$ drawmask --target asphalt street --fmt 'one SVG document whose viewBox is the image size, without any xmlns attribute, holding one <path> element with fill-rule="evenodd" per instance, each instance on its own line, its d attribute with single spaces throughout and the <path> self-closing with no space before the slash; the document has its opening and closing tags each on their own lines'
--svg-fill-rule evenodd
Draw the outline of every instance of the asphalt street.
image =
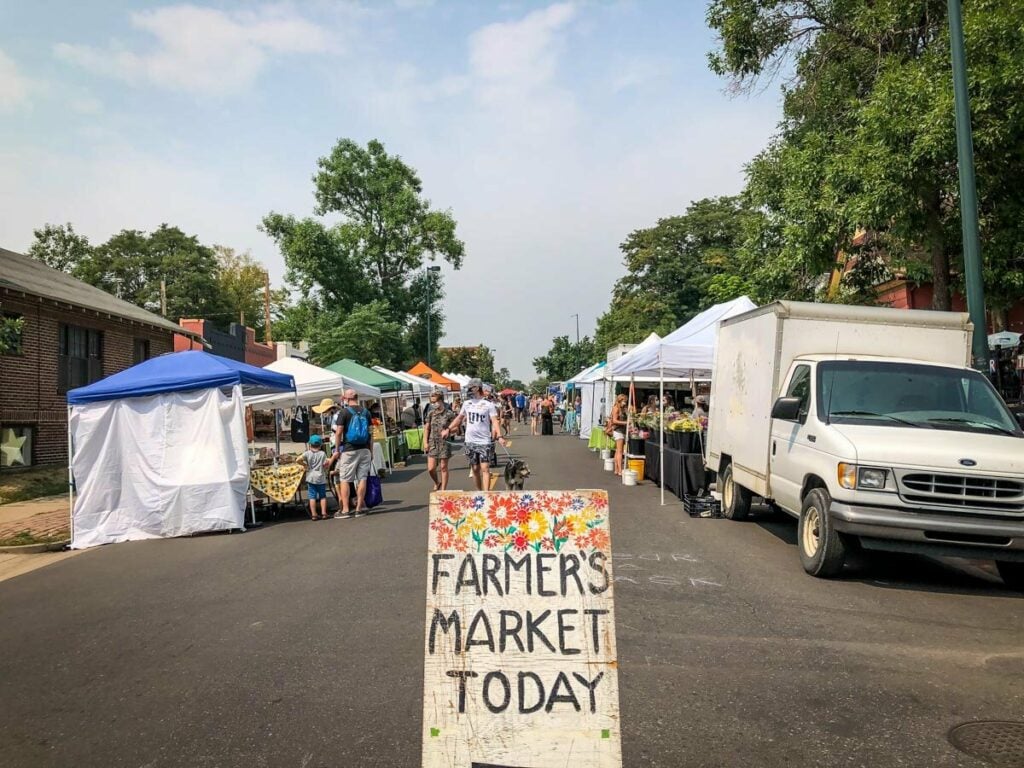
<svg viewBox="0 0 1024 768">
<path fill-rule="evenodd" d="M 240 533 L 107 546 L 0 583 L 0 764 L 7 766 L 196 766 L 395 767 L 420 765 L 428 478 L 418 462 L 384 483 L 384 511 L 358 520 L 314 522 L 299 518 Z M 902 556 L 875 556 L 854 564 L 843 578 L 825 582 L 804 575 L 795 548 L 795 523 L 764 515 L 747 522 L 687 518 L 676 499 L 661 508 L 654 486 L 618 486 L 580 440 L 561 435 L 513 440 L 532 467 L 531 489 L 610 488 L 624 763 L 631 766 L 986 766 L 951 746 L 946 735 L 956 724 L 978 720 L 1024 720 L 1024 598 L 1004 588 L 988 568 Z M 452 486 L 468 489 L 470 480 L 459 458 Z"/>
</svg>

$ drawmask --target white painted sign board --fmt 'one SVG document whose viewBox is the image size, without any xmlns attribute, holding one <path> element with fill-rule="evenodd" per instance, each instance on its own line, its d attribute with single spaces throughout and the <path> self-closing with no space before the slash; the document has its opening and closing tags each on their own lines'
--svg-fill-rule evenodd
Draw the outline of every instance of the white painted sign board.
<svg viewBox="0 0 1024 768">
<path fill-rule="evenodd" d="M 534 492 L 435 493 L 431 495 L 427 577 L 423 737 L 423 767 L 432 768 L 621 768 L 621 749 L 608 498 L 603 490 Z"/>
</svg>

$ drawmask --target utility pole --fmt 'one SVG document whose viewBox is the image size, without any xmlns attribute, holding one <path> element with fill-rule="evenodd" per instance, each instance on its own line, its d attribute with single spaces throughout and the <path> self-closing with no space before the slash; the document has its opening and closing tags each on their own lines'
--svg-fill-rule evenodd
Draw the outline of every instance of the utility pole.
<svg viewBox="0 0 1024 768">
<path fill-rule="evenodd" d="M 579 322 L 579 312 L 569 316 L 575 318 L 576 322 L 576 341 L 577 347 L 580 343 Z"/>
<path fill-rule="evenodd" d="M 265 270 L 264 274 L 265 278 L 264 292 L 265 326 L 265 343 L 270 346 L 273 342 L 272 340 L 271 319 L 270 296 L 270 283 L 269 272 Z"/>
<path fill-rule="evenodd" d="M 963 250 L 968 309 L 973 326 L 973 366 L 987 374 L 989 364 L 986 321 L 982 273 L 972 133 L 963 29 L 961 0 L 947 0 L 954 90 Z"/>
<path fill-rule="evenodd" d="M 427 309 L 426 318 L 427 340 L 426 360 L 428 367 L 432 365 L 431 321 L 432 307 L 432 297 L 433 273 L 440 272 L 440 267 L 435 265 L 426 267 L 427 287 Z"/>
<path fill-rule="evenodd" d="M 167 305 L 166 282 L 164 279 L 161 279 L 160 286 L 160 291 L 161 313 L 163 317 L 167 317 Z"/>
</svg>

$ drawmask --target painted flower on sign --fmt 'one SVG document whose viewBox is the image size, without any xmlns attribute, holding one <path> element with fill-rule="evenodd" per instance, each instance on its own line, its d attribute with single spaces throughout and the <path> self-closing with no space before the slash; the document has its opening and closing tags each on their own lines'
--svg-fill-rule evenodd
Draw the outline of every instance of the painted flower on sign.
<svg viewBox="0 0 1024 768">
<path fill-rule="evenodd" d="M 559 551 L 569 543 L 580 550 L 608 550 L 610 546 L 606 515 L 607 499 L 605 492 L 596 491 L 573 494 L 554 492 L 523 493 L 519 492 L 503 492 L 479 494 L 441 494 L 430 527 L 436 548 L 458 551 Z"/>
</svg>

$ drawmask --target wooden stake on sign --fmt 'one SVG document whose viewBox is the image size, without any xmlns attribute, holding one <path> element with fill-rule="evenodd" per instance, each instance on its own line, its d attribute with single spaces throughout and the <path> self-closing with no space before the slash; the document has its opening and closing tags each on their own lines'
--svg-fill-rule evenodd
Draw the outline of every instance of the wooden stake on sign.
<svg viewBox="0 0 1024 768">
<path fill-rule="evenodd" d="M 428 551 L 424 681 L 423 768 L 467 768 L 491 766 L 622 768 L 608 499 L 605 490 L 526 492 L 431 493 Z"/>
</svg>

